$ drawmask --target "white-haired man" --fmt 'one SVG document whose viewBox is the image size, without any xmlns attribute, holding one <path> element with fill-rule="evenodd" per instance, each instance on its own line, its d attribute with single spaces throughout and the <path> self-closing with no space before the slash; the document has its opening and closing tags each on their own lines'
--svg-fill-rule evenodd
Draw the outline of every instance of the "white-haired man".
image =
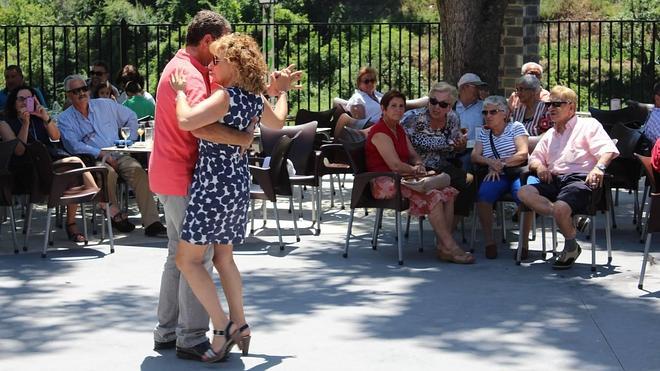
<svg viewBox="0 0 660 371">
<path fill-rule="evenodd" d="M 556 221 L 558 228 L 565 238 L 564 249 L 553 265 L 553 269 L 569 269 L 574 263 L 582 251 L 576 240 L 576 226 L 573 222 L 572 215 L 584 213 L 592 197 L 592 190 L 602 187 L 605 171 L 610 162 L 620 154 L 617 148 L 598 121 L 592 118 L 584 118 L 576 116 L 577 96 L 572 89 L 562 86 L 556 86 L 552 89 L 549 102 L 549 113 L 554 125 L 541 139 L 529 157 L 529 169 L 536 173 L 539 183 L 523 186 L 518 192 L 518 198 L 526 205 L 541 215 L 552 215 Z M 527 238 L 531 221 L 525 220 L 523 224 L 523 238 L 522 255 L 524 259 L 527 254 Z M 586 223 L 576 223 L 580 229 L 586 228 Z"/>
<path fill-rule="evenodd" d="M 64 147 L 71 154 L 85 154 L 93 157 L 100 161 L 105 158 L 105 165 L 108 169 L 108 190 L 113 217 L 111 222 L 115 228 L 122 232 L 131 232 L 135 226 L 127 220 L 126 216 L 118 211 L 117 207 L 116 184 L 120 175 L 134 190 L 140 212 L 145 235 L 153 237 L 165 235 L 166 229 L 160 221 L 154 195 L 149 189 L 149 181 L 145 171 L 137 160 L 130 156 L 114 153 L 106 153 L 102 148 L 114 146 L 115 141 L 119 139 L 119 130 L 123 127 L 129 127 L 132 139 L 137 138 L 137 118 L 134 112 L 110 99 L 90 99 L 89 88 L 84 78 L 79 75 L 70 75 L 63 80 L 67 98 L 72 104 L 68 109 L 61 113 L 58 119 Z"/>
</svg>

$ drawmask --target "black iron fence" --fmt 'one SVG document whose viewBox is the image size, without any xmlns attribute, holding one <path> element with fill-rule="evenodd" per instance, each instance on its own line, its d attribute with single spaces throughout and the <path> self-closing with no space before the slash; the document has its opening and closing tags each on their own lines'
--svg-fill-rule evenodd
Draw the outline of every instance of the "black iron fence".
<svg viewBox="0 0 660 371">
<path fill-rule="evenodd" d="M 580 109 L 585 110 L 589 107 L 609 107 L 611 98 L 630 99 L 645 102 L 651 101 L 652 87 L 660 76 L 660 21 L 611 21 L 596 20 L 592 21 L 544 21 L 539 23 L 541 63 L 545 68 L 544 82 L 549 86 L 559 84 L 571 87 L 580 96 Z"/>
<path fill-rule="evenodd" d="M 441 64 L 440 30 L 439 23 L 353 23 L 347 24 L 307 23 L 303 24 L 233 24 L 235 31 L 250 34 L 261 44 L 265 54 L 272 65 L 280 67 L 293 63 L 306 72 L 303 82 L 304 90 L 292 94 L 292 112 L 298 108 L 323 109 L 329 108 L 333 97 L 349 97 L 355 87 L 355 76 L 361 66 L 370 64 L 379 70 L 379 89 L 384 91 L 396 87 L 412 97 L 424 95 L 432 83 L 442 75 Z M 150 24 L 134 25 L 123 22 L 115 25 L 38 25 L 0 26 L 0 65 L 19 64 L 30 84 L 40 86 L 50 100 L 64 100 L 62 82 L 67 75 L 74 73 L 86 74 L 94 60 L 104 60 L 110 67 L 111 73 L 117 73 L 126 64 L 134 64 L 146 78 L 146 90 L 154 93 L 160 72 L 167 62 L 185 42 L 185 26 L 174 24 Z"/>
<path fill-rule="evenodd" d="M 302 91 L 292 94 L 292 113 L 298 108 L 323 109 L 330 107 L 333 96 L 347 97 L 352 94 L 356 72 L 361 66 L 370 64 L 379 70 L 379 90 L 384 91 L 396 87 L 411 97 L 421 96 L 442 76 L 440 23 L 307 23 L 302 24 L 234 24 L 234 30 L 252 35 L 261 45 L 271 64 L 278 67 L 293 63 L 306 72 Z M 30 84 L 40 86 L 50 100 L 63 100 L 62 83 L 65 76 L 74 73 L 86 73 L 94 60 L 105 60 L 114 74 L 125 64 L 135 64 L 147 80 L 146 89 L 154 94 L 160 71 L 184 42 L 185 26 L 174 24 L 129 24 L 122 22 L 114 25 L 36 25 L 0 26 L 0 66 L 21 65 Z M 649 101 L 651 88 L 660 75 L 660 48 L 659 21 L 539 21 L 541 62 L 546 70 L 544 82 L 548 87 L 559 83 L 575 89 L 580 98 L 580 109 L 585 110 L 589 106 L 608 107 L 611 98 Z M 3 76 L 0 76 L 0 86 L 4 85 Z"/>
</svg>

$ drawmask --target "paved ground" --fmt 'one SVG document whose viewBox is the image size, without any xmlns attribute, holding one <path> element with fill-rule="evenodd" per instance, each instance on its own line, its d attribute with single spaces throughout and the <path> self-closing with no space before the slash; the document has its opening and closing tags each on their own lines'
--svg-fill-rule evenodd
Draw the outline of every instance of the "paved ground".
<svg viewBox="0 0 660 371">
<path fill-rule="evenodd" d="M 250 357 L 240 357 L 235 352 L 225 364 L 209 365 L 176 359 L 173 351 L 156 352 L 151 349 L 160 274 L 166 253 L 164 240 L 144 238 L 141 230 L 117 238 L 116 254 L 110 254 L 107 244 L 50 251 L 47 259 L 40 259 L 38 252 L 43 233 L 29 240 L 30 252 L 13 255 L 7 224 L 3 224 L 0 243 L 0 370 L 186 370 L 218 368 L 236 370 L 425 370 L 452 369 L 527 370 L 660 370 L 660 316 L 660 274 L 656 265 L 648 268 L 644 292 L 636 289 L 643 245 L 639 243 L 630 218 L 631 195 L 621 194 L 622 207 L 617 209 L 619 228 L 614 234 L 614 260 L 611 266 L 600 266 L 597 273 L 590 272 L 588 242 L 581 243 L 585 251 L 572 271 L 558 273 L 550 269 L 550 265 L 538 259 L 516 266 L 503 246 L 498 260 L 486 261 L 479 246 L 477 265 L 463 266 L 441 263 L 434 259 L 430 227 L 426 227 L 426 251 L 417 253 L 419 241 L 415 232 L 407 243 L 404 266 L 397 266 L 392 224 L 388 218 L 378 251 L 369 248 L 369 232 L 374 216 L 358 211 L 349 259 L 341 258 L 348 211 L 331 210 L 324 215 L 326 220 L 321 237 L 313 237 L 311 230 L 303 230 L 302 242 L 296 243 L 291 230 L 285 231 L 286 250 L 280 253 L 273 230 L 261 231 L 236 251 L 236 261 L 244 275 L 246 312 L 254 332 Z M 55 246 L 71 247 L 59 231 Z M 598 254 L 598 263 L 607 262 L 603 244 Z"/>
</svg>

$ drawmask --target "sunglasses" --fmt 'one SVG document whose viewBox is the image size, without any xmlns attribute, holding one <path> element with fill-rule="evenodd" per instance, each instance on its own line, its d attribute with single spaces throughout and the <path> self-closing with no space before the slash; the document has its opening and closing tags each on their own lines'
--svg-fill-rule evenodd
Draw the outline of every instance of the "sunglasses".
<svg viewBox="0 0 660 371">
<path fill-rule="evenodd" d="M 535 90 L 533 88 L 519 87 L 517 87 L 516 90 L 518 92 L 531 91 Z"/>
<path fill-rule="evenodd" d="M 87 86 L 83 86 L 78 88 L 68 90 L 67 93 L 70 93 L 76 95 L 88 92 L 89 88 Z"/>
<path fill-rule="evenodd" d="M 19 102 L 23 102 L 30 98 L 33 98 L 33 96 L 25 97 L 21 96 L 17 96 L 16 101 Z"/>
<path fill-rule="evenodd" d="M 99 71 L 91 71 L 89 72 L 90 76 L 101 76 L 105 74 L 105 72 Z"/>
<path fill-rule="evenodd" d="M 482 110 L 481 112 L 483 116 L 494 115 L 495 115 L 499 112 L 503 112 L 505 111 L 498 109 L 494 109 L 496 110 Z"/>
<path fill-rule="evenodd" d="M 566 101 L 552 101 L 550 102 L 545 102 L 545 105 L 550 106 L 555 108 L 559 108 L 560 107 L 564 104 L 570 103 Z"/>
<path fill-rule="evenodd" d="M 432 105 L 437 105 L 441 108 L 447 108 L 450 104 L 450 103 L 443 101 L 439 101 L 436 99 L 432 97 L 430 98 L 429 99 L 429 103 Z"/>
<path fill-rule="evenodd" d="M 377 80 L 375 79 L 364 79 L 360 81 L 365 84 L 376 83 Z"/>
</svg>

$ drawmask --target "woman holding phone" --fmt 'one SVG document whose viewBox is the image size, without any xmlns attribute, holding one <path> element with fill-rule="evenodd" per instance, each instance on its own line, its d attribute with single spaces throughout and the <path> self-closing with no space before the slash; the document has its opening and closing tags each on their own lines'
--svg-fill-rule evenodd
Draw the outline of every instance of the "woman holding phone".
<svg viewBox="0 0 660 371">
<path fill-rule="evenodd" d="M 27 86 L 21 86 L 12 91 L 9 95 L 7 101 L 5 119 L 18 139 L 23 143 L 41 142 L 47 147 L 52 159 L 67 162 L 83 162 L 79 158 L 73 157 L 63 149 L 59 141 L 61 135 L 56 122 L 39 102 L 34 89 Z M 25 155 L 17 158 L 13 169 L 21 175 L 16 177 L 19 189 L 29 189 L 32 179 L 32 167 Z M 67 222 L 66 231 L 70 240 L 74 242 L 86 242 L 85 236 L 78 230 L 75 220 L 77 207 L 74 203 L 67 206 Z M 89 179 L 85 179 L 85 185 L 96 186 L 90 175 Z"/>
</svg>

